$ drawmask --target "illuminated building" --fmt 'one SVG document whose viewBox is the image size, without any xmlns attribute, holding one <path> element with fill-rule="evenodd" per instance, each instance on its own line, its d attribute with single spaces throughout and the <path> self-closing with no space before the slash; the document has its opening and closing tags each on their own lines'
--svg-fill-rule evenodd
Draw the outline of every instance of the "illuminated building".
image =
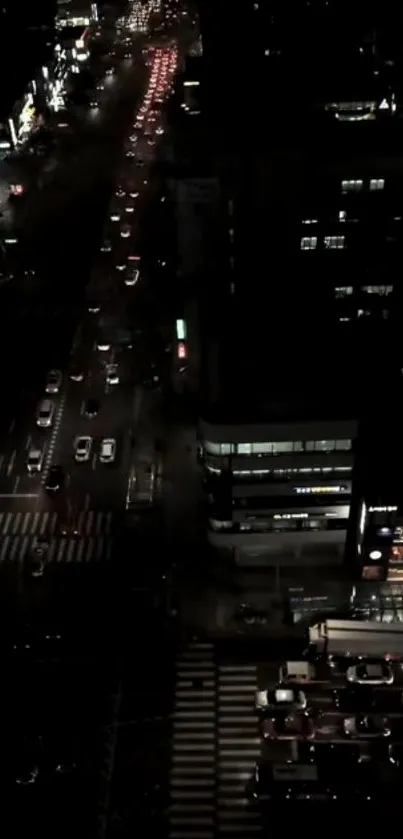
<svg viewBox="0 0 403 839">
<path fill-rule="evenodd" d="M 310 324 L 298 333 L 295 320 L 289 324 L 289 330 L 271 335 L 264 331 L 264 313 L 256 317 L 252 330 L 242 318 L 242 313 L 228 309 L 227 324 L 220 324 L 220 335 L 211 333 L 203 348 L 200 438 L 208 503 L 208 539 L 213 546 L 232 555 L 239 564 L 281 568 L 316 565 L 341 567 L 344 562 L 349 527 L 358 422 L 357 370 L 352 369 L 347 351 L 342 355 L 330 333 L 313 336 Z M 292 348 L 304 345 L 304 352 L 293 355 Z"/>
<path fill-rule="evenodd" d="M 62 29 L 68 27 L 87 27 L 92 23 L 98 20 L 98 6 L 96 2 L 92 2 L 85 0 L 57 0 L 57 5 L 56 24 L 57 28 Z"/>
</svg>

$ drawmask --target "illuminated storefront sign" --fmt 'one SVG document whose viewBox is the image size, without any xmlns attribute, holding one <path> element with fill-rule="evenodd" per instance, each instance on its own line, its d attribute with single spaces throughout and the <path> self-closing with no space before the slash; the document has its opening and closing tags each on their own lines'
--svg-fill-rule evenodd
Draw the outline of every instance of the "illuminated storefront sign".
<svg viewBox="0 0 403 839">
<path fill-rule="evenodd" d="M 386 512 L 396 512 L 398 508 L 397 506 L 373 506 L 369 507 L 369 513 Z"/>
<path fill-rule="evenodd" d="M 316 486 L 294 487 L 294 491 L 298 494 L 331 494 L 344 493 L 348 491 L 348 486 L 337 486 Z"/>
</svg>

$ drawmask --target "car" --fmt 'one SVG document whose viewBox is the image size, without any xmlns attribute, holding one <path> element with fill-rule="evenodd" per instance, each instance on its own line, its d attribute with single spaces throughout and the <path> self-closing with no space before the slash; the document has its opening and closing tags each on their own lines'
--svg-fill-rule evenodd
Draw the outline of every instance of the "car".
<svg viewBox="0 0 403 839">
<path fill-rule="evenodd" d="M 106 383 L 111 386 L 119 384 L 120 378 L 119 380 L 118 366 L 115 364 L 108 364 L 106 368 Z"/>
<path fill-rule="evenodd" d="M 92 397 L 91 397 L 84 401 L 83 410 L 83 415 L 87 418 L 91 419 L 95 417 L 99 412 L 99 401 Z"/>
<path fill-rule="evenodd" d="M 365 661 L 349 667 L 346 672 L 346 677 L 348 682 L 360 685 L 376 686 L 393 684 L 394 678 L 394 674 L 391 665 L 385 662 L 375 662 Z"/>
<path fill-rule="evenodd" d="M 100 301 L 95 299 L 92 299 L 88 301 L 87 308 L 88 312 L 92 314 L 97 314 L 101 311 L 101 306 Z"/>
<path fill-rule="evenodd" d="M 112 244 L 110 239 L 108 238 L 104 238 L 101 244 L 100 250 L 104 253 L 110 253 L 112 249 Z"/>
<path fill-rule="evenodd" d="M 30 475 L 36 472 L 40 472 L 42 468 L 44 450 L 38 447 L 34 447 L 29 450 L 27 458 L 27 470 Z"/>
<path fill-rule="evenodd" d="M 47 375 L 46 379 L 45 390 L 47 394 L 57 394 L 61 388 L 62 382 L 62 374 L 60 370 L 51 370 Z"/>
<path fill-rule="evenodd" d="M 132 159 L 135 157 L 135 153 L 134 150 L 129 148 L 130 149 L 127 149 L 125 153 L 125 157 L 128 159 Z"/>
<path fill-rule="evenodd" d="M 265 739 L 292 740 L 310 740 L 315 738 L 315 727 L 312 717 L 306 713 L 297 713 L 284 711 L 278 713 L 272 717 L 264 718 L 262 724 L 262 734 Z"/>
<path fill-rule="evenodd" d="M 131 234 L 131 226 L 128 224 L 123 224 L 121 227 L 120 232 L 120 236 L 123 238 L 129 238 Z"/>
<path fill-rule="evenodd" d="M 116 453 L 116 440 L 112 438 L 105 438 L 101 441 L 100 454 L 100 463 L 110 463 L 114 462 Z"/>
<path fill-rule="evenodd" d="M 63 488 L 65 478 L 63 470 L 61 466 L 56 464 L 51 466 L 45 483 L 45 490 L 50 493 L 54 493 Z"/>
<path fill-rule="evenodd" d="M 80 383 L 84 380 L 85 374 L 84 370 L 82 366 L 78 364 L 73 364 L 70 369 L 69 374 L 69 379 L 74 382 Z"/>
<path fill-rule="evenodd" d="M 36 422 L 39 427 L 44 428 L 50 428 L 53 423 L 55 408 L 54 403 L 50 400 L 42 400 L 39 404 L 37 409 Z"/>
<path fill-rule="evenodd" d="M 131 287 L 136 285 L 139 280 L 140 274 L 139 270 L 131 266 L 129 266 L 127 270 L 124 282 L 126 286 Z"/>
<path fill-rule="evenodd" d="M 125 197 L 125 191 L 120 185 L 116 190 L 115 194 L 117 198 L 121 198 Z"/>
<path fill-rule="evenodd" d="M 255 701 L 255 708 L 259 711 L 264 712 L 271 707 L 282 708 L 286 709 L 305 710 L 307 706 L 307 699 L 305 693 L 298 688 L 279 685 L 274 691 L 264 690 L 260 690 L 256 692 Z"/>
<path fill-rule="evenodd" d="M 92 450 L 92 444 L 93 442 L 91 436 L 78 436 L 74 442 L 74 457 L 76 461 L 81 463 L 86 462 L 90 459 Z"/>
<path fill-rule="evenodd" d="M 98 351 L 105 352 L 106 352 L 110 351 L 111 347 L 110 343 L 106 340 L 101 338 L 97 342 L 97 347 Z"/>
<path fill-rule="evenodd" d="M 342 725 L 342 731 L 345 736 L 355 739 L 364 739 L 362 740 L 384 738 L 391 736 L 391 729 L 387 718 L 373 714 L 357 714 L 354 716 L 343 718 Z"/>
<path fill-rule="evenodd" d="M 76 537 L 80 535 L 80 530 L 77 521 L 77 515 L 72 510 L 65 520 L 60 523 L 59 530 L 61 537 Z"/>
</svg>

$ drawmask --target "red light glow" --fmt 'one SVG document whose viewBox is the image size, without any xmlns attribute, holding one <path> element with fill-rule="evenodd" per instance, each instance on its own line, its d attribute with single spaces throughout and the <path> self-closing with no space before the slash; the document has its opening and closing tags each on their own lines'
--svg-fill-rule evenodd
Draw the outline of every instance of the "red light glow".
<svg viewBox="0 0 403 839">
<path fill-rule="evenodd" d="M 177 354 L 179 359 L 186 359 L 187 357 L 187 350 L 186 346 L 183 342 L 179 342 L 178 345 L 177 350 Z"/>
</svg>

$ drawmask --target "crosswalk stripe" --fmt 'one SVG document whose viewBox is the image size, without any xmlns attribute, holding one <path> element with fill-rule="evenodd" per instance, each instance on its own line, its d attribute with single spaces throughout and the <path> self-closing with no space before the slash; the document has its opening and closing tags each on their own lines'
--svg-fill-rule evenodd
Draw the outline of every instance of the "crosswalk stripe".
<svg viewBox="0 0 403 839">
<path fill-rule="evenodd" d="M 64 522 L 57 512 L 46 511 L 24 512 L 19 511 L 15 512 L 0 513 L 0 537 L 11 536 L 57 536 L 58 525 Z M 90 511 L 81 511 L 76 520 L 80 536 L 90 538 L 111 537 L 112 515 L 111 511 Z"/>
<path fill-rule="evenodd" d="M 71 539 L 64 537 L 49 540 L 46 556 L 47 565 L 53 562 L 60 564 L 65 563 L 71 564 L 83 562 L 90 563 L 106 561 L 110 546 L 104 537 L 89 537 L 82 539 Z M 35 544 L 35 537 L 26 534 L 18 536 L 11 535 L 0 536 L 0 563 L 7 562 L 15 563 L 22 562 Z"/>
</svg>

